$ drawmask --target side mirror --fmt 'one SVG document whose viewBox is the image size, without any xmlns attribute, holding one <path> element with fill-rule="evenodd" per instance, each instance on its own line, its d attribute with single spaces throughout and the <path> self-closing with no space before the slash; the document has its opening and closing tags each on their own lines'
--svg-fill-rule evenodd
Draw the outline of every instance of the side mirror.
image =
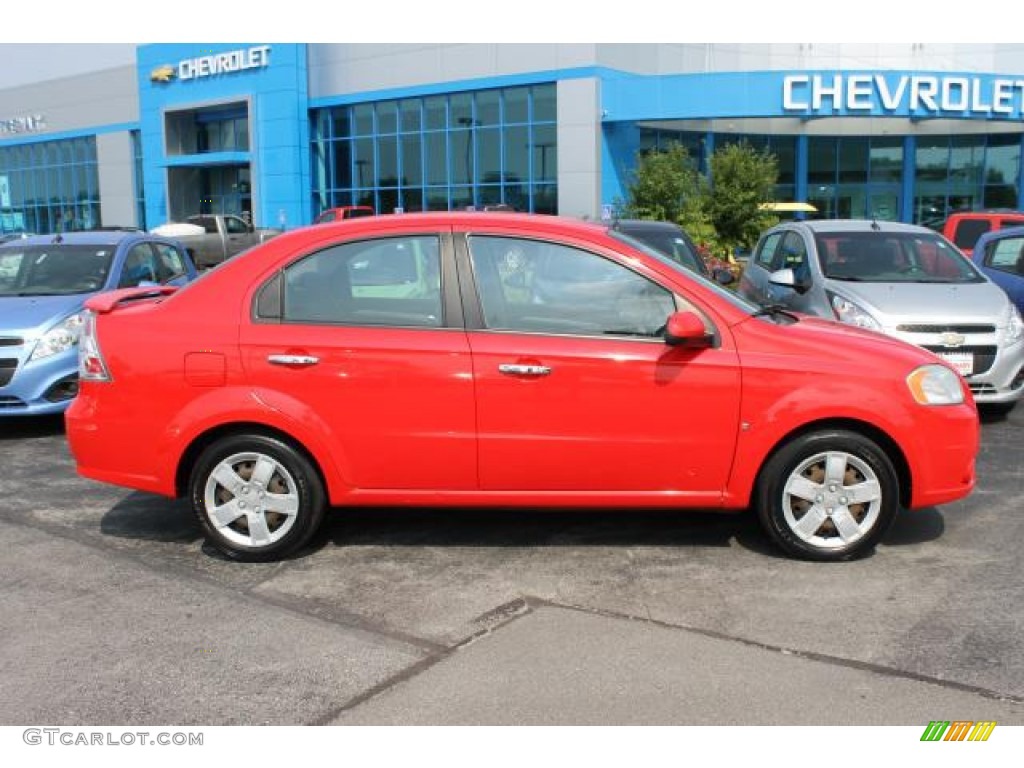
<svg viewBox="0 0 1024 768">
<path fill-rule="evenodd" d="M 789 288 L 795 291 L 799 294 L 805 294 L 811 287 L 810 281 L 798 281 L 795 274 L 794 270 L 790 268 L 785 268 L 774 272 L 769 275 L 769 281 L 771 284 Z"/>
<path fill-rule="evenodd" d="M 705 329 L 704 323 L 698 315 L 690 311 L 683 311 L 670 314 L 665 327 L 665 341 L 667 345 L 688 348 L 705 348 L 711 346 L 712 338 Z"/>
<path fill-rule="evenodd" d="M 730 270 L 723 268 L 717 268 L 713 270 L 714 280 L 719 284 L 725 286 L 731 285 L 735 281 L 735 277 Z"/>
</svg>

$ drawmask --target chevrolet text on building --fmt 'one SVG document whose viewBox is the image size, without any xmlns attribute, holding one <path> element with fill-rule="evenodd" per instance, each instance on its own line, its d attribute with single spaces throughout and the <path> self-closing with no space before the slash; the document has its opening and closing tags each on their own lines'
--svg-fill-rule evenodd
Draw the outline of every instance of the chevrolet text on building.
<svg viewBox="0 0 1024 768">
<path fill-rule="evenodd" d="M 927 114 L 954 113 L 982 116 L 1024 118 L 1024 80 L 1003 78 L 901 74 L 803 74 L 786 76 L 783 81 L 783 109 L 788 112 L 831 115 L 839 113 Z"/>
<path fill-rule="evenodd" d="M 46 118 L 42 115 L 29 115 L 6 119 L 0 119 L 0 135 L 13 135 L 37 132 L 46 129 Z"/>
<path fill-rule="evenodd" d="M 155 82 L 168 82 L 172 79 L 191 80 L 219 75 L 269 67 L 271 46 L 263 45 L 221 53 L 207 55 L 181 60 L 175 69 L 168 64 L 153 70 L 149 78 Z"/>
</svg>

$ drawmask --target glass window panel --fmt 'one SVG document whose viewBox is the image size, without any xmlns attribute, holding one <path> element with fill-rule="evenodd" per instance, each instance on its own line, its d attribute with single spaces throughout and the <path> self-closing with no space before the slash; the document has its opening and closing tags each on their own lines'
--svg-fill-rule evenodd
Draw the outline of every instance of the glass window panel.
<svg viewBox="0 0 1024 768">
<path fill-rule="evenodd" d="M 397 103 L 394 101 L 383 101 L 376 104 L 377 133 L 388 134 L 397 132 L 398 128 Z"/>
<path fill-rule="evenodd" d="M 517 211 L 525 212 L 529 211 L 529 197 L 527 187 L 521 184 L 511 184 L 502 186 L 503 202 L 512 207 Z"/>
<path fill-rule="evenodd" d="M 448 210 L 448 194 L 447 187 L 440 188 L 432 187 L 428 187 L 426 191 L 427 193 L 427 210 Z"/>
<path fill-rule="evenodd" d="M 417 188 L 413 189 L 406 188 L 401 191 L 401 200 L 403 208 L 407 212 L 417 212 L 423 210 L 423 197 L 422 190 Z"/>
<path fill-rule="evenodd" d="M 794 137 L 773 137 L 768 150 L 776 157 L 778 172 L 777 180 L 779 184 L 791 185 L 795 183 L 795 169 L 796 157 Z M 780 200 L 788 200 L 793 198 L 789 197 L 776 197 Z"/>
<path fill-rule="evenodd" d="M 1015 186 L 1011 185 L 986 185 L 984 188 L 984 199 L 983 204 L 985 208 L 1001 208 L 1018 209 L 1018 194 Z"/>
<path fill-rule="evenodd" d="M 919 137 L 915 153 L 915 178 L 917 182 L 936 181 L 943 181 L 947 178 L 949 161 L 949 144 L 948 137 L 927 138 Z"/>
<path fill-rule="evenodd" d="M 452 210 L 464 210 L 474 205 L 473 188 L 469 186 L 457 186 L 451 188 L 451 206 Z"/>
<path fill-rule="evenodd" d="M 352 152 L 350 139 L 332 142 L 331 149 L 333 160 L 333 173 L 332 187 L 337 188 L 352 188 Z"/>
<path fill-rule="evenodd" d="M 529 177 L 529 128 L 524 126 L 507 128 L 504 133 L 504 155 L 505 181 L 512 182 L 526 181 Z"/>
<path fill-rule="evenodd" d="M 811 185 L 832 185 L 836 183 L 836 140 L 832 138 L 811 137 L 808 143 L 808 180 Z"/>
<path fill-rule="evenodd" d="M 448 184 L 446 133 L 430 133 L 425 135 L 426 145 L 427 184 Z"/>
<path fill-rule="evenodd" d="M 374 185 L 376 177 L 373 138 L 361 138 L 353 141 L 355 171 L 354 178 L 356 186 L 362 188 Z"/>
<path fill-rule="evenodd" d="M 330 110 L 333 129 L 333 136 L 336 138 L 346 138 L 352 136 L 351 123 L 351 108 L 346 106 L 344 107 L 337 107 Z"/>
<path fill-rule="evenodd" d="M 478 205 L 482 206 L 495 205 L 502 203 L 501 194 L 501 189 L 500 185 L 485 185 L 477 188 Z"/>
<path fill-rule="evenodd" d="M 378 181 L 379 186 L 386 187 L 394 187 L 398 185 L 398 155 L 397 138 L 393 136 L 383 136 L 378 139 L 378 160 L 379 164 Z"/>
<path fill-rule="evenodd" d="M 872 181 L 897 182 L 902 181 L 902 172 L 903 152 L 901 139 L 872 139 L 870 146 L 870 177 Z"/>
<path fill-rule="evenodd" d="M 981 181 L 983 172 L 984 138 L 972 136 L 953 136 L 951 144 L 949 174 L 951 181 L 960 182 L 973 185 Z"/>
<path fill-rule="evenodd" d="M 477 124 L 485 126 L 496 125 L 500 123 L 499 95 L 499 91 L 495 90 L 477 92 L 475 96 L 476 104 L 476 114 Z"/>
<path fill-rule="evenodd" d="M 866 183 L 868 167 L 868 140 L 864 138 L 840 138 L 839 143 L 839 182 L 844 183 Z"/>
<path fill-rule="evenodd" d="M 545 84 L 532 87 L 533 97 L 533 116 L 532 118 L 534 122 L 555 122 L 557 118 L 556 109 L 556 88 L 554 84 Z"/>
<path fill-rule="evenodd" d="M 472 182 L 473 155 L 472 132 L 467 130 L 449 132 L 449 142 L 452 164 L 452 176 L 451 183 L 458 184 L 467 184 Z"/>
<path fill-rule="evenodd" d="M 426 125 L 426 130 L 443 129 L 447 127 L 447 121 L 446 96 L 433 96 L 424 99 L 424 109 Z"/>
<path fill-rule="evenodd" d="M 400 103 L 401 129 L 404 132 L 420 131 L 421 127 L 421 111 L 422 101 L 419 99 L 411 99 L 409 100 L 404 100 Z"/>
<path fill-rule="evenodd" d="M 1010 136 L 991 136 L 987 147 L 985 166 L 985 183 L 1004 184 L 1015 184 L 1019 174 L 1021 138 L 1017 133 Z"/>
<path fill-rule="evenodd" d="M 458 93 L 451 96 L 449 102 L 449 114 L 450 126 L 453 128 L 473 126 L 474 125 L 472 111 L 472 93 Z"/>
<path fill-rule="evenodd" d="M 418 134 L 401 136 L 402 168 L 402 186 L 420 186 L 423 182 L 423 172 L 421 150 L 421 140 Z"/>
<path fill-rule="evenodd" d="M 544 185 L 537 185 L 533 187 L 533 212 L 543 214 L 555 214 L 557 211 L 557 187 L 551 183 Z"/>
<path fill-rule="evenodd" d="M 359 136 L 363 136 L 372 134 L 374 130 L 373 121 L 373 104 L 359 104 L 352 107 L 354 135 Z"/>
<path fill-rule="evenodd" d="M 533 126 L 533 166 L 534 180 L 543 181 L 554 181 L 557 177 L 557 159 L 556 126 L 552 125 Z"/>
<path fill-rule="evenodd" d="M 371 190 L 360 190 L 355 193 L 355 203 L 356 205 L 373 207 L 375 210 L 379 210 L 374 190 L 370 189 Z"/>
<path fill-rule="evenodd" d="M 353 205 L 353 193 L 349 190 L 340 190 L 332 193 L 331 198 L 331 204 L 327 207 L 339 207 Z"/>
<path fill-rule="evenodd" d="M 95 162 L 97 157 L 96 154 L 96 144 L 95 137 L 87 137 L 87 153 L 89 161 Z"/>
<path fill-rule="evenodd" d="M 521 88 L 512 88 L 504 90 L 504 123 L 524 123 L 528 121 L 528 102 L 529 88 L 523 87 Z"/>
<path fill-rule="evenodd" d="M 476 131 L 477 153 L 477 172 L 476 176 L 478 183 L 490 183 L 501 182 L 501 133 L 499 128 L 487 128 Z"/>
<path fill-rule="evenodd" d="M 399 192 L 397 188 L 381 188 L 378 193 L 378 204 L 375 210 L 381 213 L 393 213 L 395 209 L 399 206 Z"/>
</svg>

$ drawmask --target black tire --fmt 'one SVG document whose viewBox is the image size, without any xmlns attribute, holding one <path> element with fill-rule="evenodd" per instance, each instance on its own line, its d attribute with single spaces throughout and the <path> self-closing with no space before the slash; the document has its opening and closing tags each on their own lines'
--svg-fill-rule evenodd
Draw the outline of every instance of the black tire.
<svg viewBox="0 0 1024 768">
<path fill-rule="evenodd" d="M 899 488 L 897 476 L 890 459 L 874 441 L 860 434 L 843 430 L 826 430 L 802 435 L 785 444 L 772 455 L 762 468 L 755 493 L 755 505 L 762 525 L 774 542 L 788 554 L 803 559 L 819 561 L 836 561 L 854 558 L 871 550 L 890 527 L 899 510 Z"/>
<path fill-rule="evenodd" d="M 192 507 L 211 545 L 228 557 L 236 561 L 257 562 L 279 560 L 303 547 L 317 530 L 324 516 L 326 505 L 325 493 L 319 474 L 307 458 L 285 442 L 268 436 L 253 434 L 243 434 L 223 438 L 210 445 L 200 455 L 190 476 L 189 493 Z"/>
</svg>

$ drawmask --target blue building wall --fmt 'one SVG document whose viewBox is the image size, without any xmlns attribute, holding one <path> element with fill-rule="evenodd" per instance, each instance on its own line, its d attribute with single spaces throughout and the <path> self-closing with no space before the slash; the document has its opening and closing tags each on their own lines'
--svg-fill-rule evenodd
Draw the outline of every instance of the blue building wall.
<svg viewBox="0 0 1024 768">
<path fill-rule="evenodd" d="M 186 78 L 178 77 L 179 63 L 200 57 L 244 50 L 257 46 L 237 43 L 202 44 L 188 43 L 139 46 L 137 56 L 141 138 L 144 158 L 144 177 L 147 224 L 152 227 L 168 221 L 167 169 L 173 166 L 211 164 L 219 162 L 249 162 L 253 181 L 253 221 L 259 226 L 296 226 L 310 221 L 310 152 L 308 106 L 307 50 L 304 44 L 274 44 L 269 47 L 267 66 Z M 164 111 L 224 102 L 249 101 L 251 145 L 249 151 L 168 157 L 165 146 Z M 164 82 L 152 79 L 152 73 L 165 67 L 176 71 Z"/>
</svg>

